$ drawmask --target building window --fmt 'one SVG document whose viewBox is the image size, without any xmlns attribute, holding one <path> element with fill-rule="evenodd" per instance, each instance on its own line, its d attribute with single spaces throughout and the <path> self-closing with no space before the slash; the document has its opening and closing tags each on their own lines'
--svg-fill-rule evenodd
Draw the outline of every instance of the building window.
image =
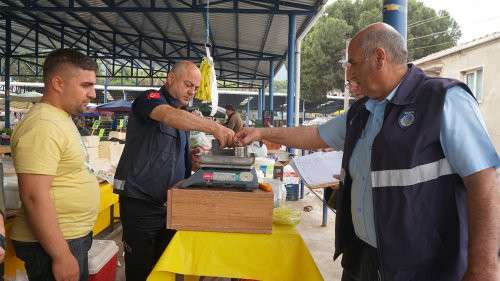
<svg viewBox="0 0 500 281">
<path fill-rule="evenodd" d="M 465 82 L 469 87 L 473 93 L 476 99 L 480 102 L 482 99 L 482 84 L 483 84 L 482 80 L 483 72 L 482 68 L 464 72 L 464 80 Z"/>
</svg>

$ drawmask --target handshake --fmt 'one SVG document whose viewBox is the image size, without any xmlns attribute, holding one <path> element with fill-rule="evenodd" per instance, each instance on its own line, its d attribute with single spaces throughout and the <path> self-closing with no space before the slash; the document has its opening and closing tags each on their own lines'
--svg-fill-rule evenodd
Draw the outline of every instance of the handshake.
<svg viewBox="0 0 500 281">
<path fill-rule="evenodd" d="M 263 129 L 255 128 L 250 128 L 246 127 L 241 129 L 237 134 L 232 130 L 222 126 L 219 126 L 213 133 L 214 137 L 218 140 L 220 144 L 220 148 L 227 147 L 241 146 L 245 146 L 255 141 L 261 140 L 263 135 L 262 133 Z"/>
<path fill-rule="evenodd" d="M 241 146 L 245 146 L 251 143 L 262 139 L 262 129 L 252 128 L 242 128 L 237 134 L 234 131 L 223 126 L 219 126 L 213 133 L 214 137 L 218 140 L 221 148 L 228 147 Z M 199 169 L 200 163 L 200 155 L 208 149 L 201 146 L 196 147 L 192 148 L 191 153 L 192 170 L 195 171 Z"/>
</svg>

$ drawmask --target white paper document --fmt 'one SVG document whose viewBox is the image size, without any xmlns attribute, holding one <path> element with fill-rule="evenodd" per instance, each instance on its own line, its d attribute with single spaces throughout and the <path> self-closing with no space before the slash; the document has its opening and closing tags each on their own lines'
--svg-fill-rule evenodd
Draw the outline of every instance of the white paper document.
<svg viewBox="0 0 500 281">
<path fill-rule="evenodd" d="M 308 186 L 312 187 L 338 183 L 337 177 L 340 175 L 343 151 L 334 151 L 332 152 L 318 152 L 303 156 L 294 158 L 290 163 L 290 164 Z"/>
</svg>

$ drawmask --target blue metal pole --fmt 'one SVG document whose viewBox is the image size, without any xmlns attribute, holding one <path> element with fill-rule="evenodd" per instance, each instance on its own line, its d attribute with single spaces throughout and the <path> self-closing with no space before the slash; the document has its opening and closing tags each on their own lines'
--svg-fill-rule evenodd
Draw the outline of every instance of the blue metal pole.
<svg viewBox="0 0 500 281">
<path fill-rule="evenodd" d="M 304 182 L 301 178 L 300 183 L 300 199 L 303 199 L 304 195 L 304 191 L 305 185 L 304 187 Z M 305 155 L 305 151 L 303 148 L 301 153 L 303 157 Z"/>
<path fill-rule="evenodd" d="M 272 59 L 269 64 L 270 65 L 269 74 L 269 84 L 268 82 L 269 90 L 269 97 L 268 110 L 271 115 L 271 119 L 273 119 L 274 103 L 273 99 L 274 91 L 273 87 L 274 71 L 274 65 Z"/>
<path fill-rule="evenodd" d="M 250 104 L 251 100 L 250 97 L 246 105 L 247 119 L 246 117 L 247 122 L 247 126 L 249 123 L 248 121 L 251 119 L 250 116 L 251 118 L 250 113 Z"/>
<path fill-rule="evenodd" d="M 263 112 L 262 116 L 264 119 L 265 114 L 264 114 L 266 111 L 266 102 L 265 91 L 264 80 L 261 81 L 261 85 L 260 87 L 262 91 L 262 108 Z"/>
<path fill-rule="evenodd" d="M 322 218 L 322 222 L 321 226 L 327 226 L 328 220 L 328 207 L 326 201 L 327 203 L 328 198 L 327 193 L 327 189 L 325 188 L 323 192 L 323 203 Z"/>
<path fill-rule="evenodd" d="M 262 90 L 261 88 L 258 88 L 258 104 L 257 102 L 258 108 L 258 120 L 262 120 L 262 109 L 263 111 L 262 105 L 262 101 L 263 97 Z"/>
<path fill-rule="evenodd" d="M 35 43 L 34 41 L 35 47 L 35 75 L 38 76 L 39 74 L 39 69 L 38 65 L 39 59 L 39 27 L 38 23 L 39 22 L 35 23 Z"/>
<path fill-rule="evenodd" d="M 5 22 L 5 88 L 4 86 L 5 94 L 5 102 L 4 100 L 5 106 L 5 128 L 10 128 L 10 67 L 11 45 L 11 19 L 9 15 L 10 14 L 6 14 Z"/>
<path fill-rule="evenodd" d="M 383 22 L 389 24 L 399 32 L 403 37 L 406 43 L 407 37 L 407 0 L 384 0 L 383 5 Z"/>
<path fill-rule="evenodd" d="M 105 65 L 105 75 L 106 75 L 104 83 L 104 89 L 103 93 L 104 93 L 103 99 L 103 103 L 107 103 L 108 84 L 109 84 L 108 76 L 109 76 L 108 70 Z"/>
<path fill-rule="evenodd" d="M 289 15 L 288 46 L 288 70 L 287 68 L 288 76 L 287 104 L 287 127 L 292 127 L 294 124 L 294 114 L 295 76 L 296 69 L 295 62 L 296 26 L 296 19 L 295 15 Z"/>
</svg>

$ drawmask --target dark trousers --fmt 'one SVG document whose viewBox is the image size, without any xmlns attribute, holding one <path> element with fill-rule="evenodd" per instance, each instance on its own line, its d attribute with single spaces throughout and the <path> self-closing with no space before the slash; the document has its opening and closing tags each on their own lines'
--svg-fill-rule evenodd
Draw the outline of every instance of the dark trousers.
<svg viewBox="0 0 500 281">
<path fill-rule="evenodd" d="M 378 258 L 377 249 L 363 242 L 363 245 L 359 254 L 358 263 L 348 268 L 344 268 L 341 281 L 381 281 L 381 276 L 379 272 L 380 267 Z"/>
<path fill-rule="evenodd" d="M 125 259 L 125 270 L 126 280 L 137 281 L 145 281 L 168 244 L 175 234 L 175 230 L 170 230 L 166 229 L 165 212 L 164 208 L 145 201 L 128 197 L 120 196 L 120 213 L 123 231 L 122 241 L 123 240 Z"/>
<path fill-rule="evenodd" d="M 52 259 L 44 250 L 40 243 L 34 242 L 29 242 L 13 241 L 14 248 L 17 257 L 24 261 L 27 274 L 30 281 L 51 281 L 55 280 L 52 271 Z M 89 277 L 88 266 L 88 251 L 90 250 L 92 243 L 92 232 L 83 237 L 69 240 L 67 242 L 71 252 L 75 257 L 79 265 L 80 275 L 79 281 L 87 281 Z"/>
</svg>

